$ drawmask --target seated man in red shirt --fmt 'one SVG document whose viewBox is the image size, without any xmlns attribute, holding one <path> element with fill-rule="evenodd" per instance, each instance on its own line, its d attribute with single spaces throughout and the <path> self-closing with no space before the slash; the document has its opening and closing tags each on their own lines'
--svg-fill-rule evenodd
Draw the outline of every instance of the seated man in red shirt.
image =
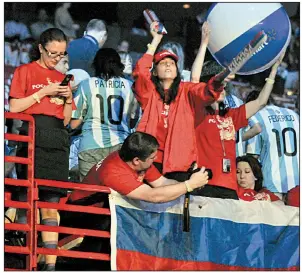
<svg viewBox="0 0 302 273">
<path fill-rule="evenodd" d="M 106 186 L 130 198 L 156 203 L 171 201 L 179 197 L 187 192 L 190 192 L 197 188 L 201 187 L 208 183 L 208 174 L 203 166 L 199 172 L 192 174 L 190 178 L 184 182 L 179 182 L 172 179 L 168 179 L 161 175 L 159 171 L 154 167 L 153 162 L 155 160 L 159 144 L 155 137 L 149 134 L 140 132 L 135 132 L 127 137 L 120 150 L 112 153 L 104 160 L 94 165 L 83 180 L 83 184 L 94 184 Z M 85 198 L 92 193 L 81 191 L 74 191 L 68 201 L 73 201 Z"/>
</svg>

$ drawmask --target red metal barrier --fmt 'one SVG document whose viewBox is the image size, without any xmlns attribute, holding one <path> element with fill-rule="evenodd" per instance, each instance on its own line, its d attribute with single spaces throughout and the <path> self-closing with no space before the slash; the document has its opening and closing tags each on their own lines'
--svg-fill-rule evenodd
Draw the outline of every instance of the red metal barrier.
<svg viewBox="0 0 302 273">
<path fill-rule="evenodd" d="M 5 162 L 16 162 L 22 164 L 26 164 L 28 172 L 28 180 L 18 180 L 6 178 L 4 179 L 5 185 L 18 186 L 22 186 L 27 187 L 27 202 L 22 202 L 14 201 L 7 199 L 5 201 L 5 207 L 10 207 L 27 209 L 27 224 L 17 224 L 11 223 L 5 224 L 5 230 L 11 230 L 26 231 L 26 247 L 10 246 L 5 246 L 4 248 L 5 252 L 10 253 L 15 253 L 26 254 L 26 265 L 25 270 L 33 270 L 33 262 L 32 255 L 35 255 L 36 251 L 34 245 L 34 226 L 36 214 L 34 212 L 34 201 L 35 197 L 34 186 L 34 152 L 35 130 L 35 122 L 32 116 L 24 114 L 17 113 L 13 113 L 5 112 L 5 119 L 15 119 L 19 120 L 28 121 L 29 125 L 28 128 L 28 136 L 24 136 L 5 133 L 4 137 L 5 139 L 24 142 L 28 142 L 28 158 L 24 158 L 12 156 L 5 156 Z M 9 270 L 6 267 L 5 270 Z"/>
<path fill-rule="evenodd" d="M 51 226 L 40 225 L 36 225 L 36 232 L 41 231 L 46 231 L 62 233 L 69 234 L 72 239 L 75 239 L 84 236 L 89 236 L 105 238 L 110 238 L 110 232 L 89 229 L 75 228 L 59 226 L 55 227 Z M 43 208 L 51 208 L 63 211 L 78 212 L 95 214 L 102 215 L 110 215 L 110 210 L 106 208 L 100 208 L 92 206 L 86 206 L 74 205 L 58 203 L 51 203 L 38 201 L 35 203 L 36 209 Z M 37 254 L 55 255 L 60 256 L 76 258 L 87 259 L 110 261 L 110 256 L 106 253 L 84 252 L 59 249 L 53 250 L 54 249 L 38 248 L 37 246 Z M 60 188 L 64 188 L 84 191 L 82 190 L 93 192 L 110 193 L 110 189 L 106 187 L 93 185 L 74 183 L 57 181 L 51 180 L 39 179 L 35 179 L 36 186 L 46 186 Z M 69 242 L 69 238 L 62 239 L 66 242 Z M 62 242 L 59 242 L 58 246 L 62 245 Z"/>
<path fill-rule="evenodd" d="M 37 246 L 38 232 L 44 231 L 57 232 L 71 235 L 63 239 L 65 242 L 59 242 L 58 247 L 71 240 L 85 236 L 89 236 L 105 238 L 110 238 L 110 232 L 97 230 L 73 228 L 60 226 L 56 227 L 42 225 L 37 223 L 37 212 L 39 208 L 51 208 L 63 211 L 79 212 L 103 215 L 110 215 L 109 209 L 92 206 L 68 205 L 64 203 L 64 198 L 59 204 L 38 201 L 38 186 L 42 185 L 46 186 L 94 192 L 110 193 L 110 189 L 106 187 L 85 184 L 39 179 L 34 179 L 34 119 L 29 115 L 12 113 L 6 112 L 5 118 L 25 120 L 23 121 L 29 121 L 29 136 L 22 136 L 11 134 L 5 134 L 5 139 L 19 141 L 28 142 L 28 158 L 24 158 L 9 156 L 5 156 L 5 162 L 15 162 L 24 164 L 28 164 L 28 179 L 26 180 L 5 178 L 5 185 L 24 186 L 28 188 L 28 202 L 19 202 L 10 200 L 10 194 L 5 194 L 5 207 L 23 208 L 27 209 L 27 224 L 5 224 L 5 230 L 22 230 L 27 232 L 26 247 L 10 246 L 5 246 L 5 252 L 23 254 L 27 255 L 27 261 L 25 270 L 37 270 L 37 260 L 38 254 L 47 255 L 53 255 L 76 258 L 81 258 L 99 260 L 110 261 L 110 256 L 106 253 L 102 253 L 84 252 L 61 249 L 48 249 Z M 5 268 L 5 270 L 15 270 L 11 268 Z"/>
</svg>

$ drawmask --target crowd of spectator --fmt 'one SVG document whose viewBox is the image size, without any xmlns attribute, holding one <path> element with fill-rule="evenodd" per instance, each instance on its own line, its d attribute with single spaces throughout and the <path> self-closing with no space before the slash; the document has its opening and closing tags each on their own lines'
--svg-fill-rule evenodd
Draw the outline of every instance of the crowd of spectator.
<svg viewBox="0 0 302 273">
<path fill-rule="evenodd" d="M 79 24 L 74 22 L 68 10 L 70 9 L 72 3 L 66 3 L 62 4 L 58 4 L 53 21 L 50 20 L 50 16 L 44 8 L 37 10 L 37 21 L 26 25 L 17 19 L 5 21 L 5 48 L 4 60 L 6 67 L 17 67 L 22 64 L 28 63 L 31 58 L 29 53 L 33 45 L 43 31 L 51 27 L 57 27 L 63 30 L 69 36 L 69 40 L 79 38 L 82 36 L 79 32 Z M 299 112 L 298 98 L 300 85 L 299 74 L 300 60 L 300 33 L 299 18 L 295 17 L 291 19 L 291 26 L 292 32 L 289 46 L 282 64 L 279 68 L 273 93 L 276 98 L 276 104 L 280 106 L 284 106 Z M 248 76 L 237 76 L 234 82 L 238 94 L 240 94 L 243 100 L 249 92 L 255 89 L 259 89 L 257 83 L 261 77 L 265 77 L 265 72 L 260 75 Z M 122 38 L 116 46 L 117 51 L 125 52 L 122 56 L 123 61 L 131 65 L 133 70 L 137 60 L 137 56 L 141 56 L 143 49 L 139 52 L 130 52 L 131 44 L 126 40 Z M 127 67 L 126 78 L 130 73 L 130 66 Z M 9 79 L 5 78 L 5 85 L 9 87 Z M 182 61 L 181 68 L 183 71 L 185 61 Z M 197 48 L 194 52 L 196 56 L 198 52 Z M 65 16 L 58 16 L 61 12 Z M 182 47 L 178 42 L 178 46 Z"/>
<path fill-rule="evenodd" d="M 227 106 L 232 109 L 221 124 L 232 118 L 236 131 L 248 125 L 250 130 L 256 130 L 258 122 L 252 120 L 252 116 L 266 103 L 268 96 L 259 101 L 260 105 L 249 103 L 248 96 L 255 90 L 269 95 L 274 85 L 271 98 L 275 104 L 299 112 L 298 98 L 300 91 L 299 67 L 300 35 L 299 21 L 293 18 L 291 41 L 284 58 L 280 57 L 269 71 L 263 72 L 269 79 L 265 85 L 258 79 L 263 75 L 256 75 L 247 81 L 242 77 L 230 78 L 222 85 L 218 87 L 213 83 L 213 77 L 220 72 L 218 67 L 211 67 L 212 62 L 206 62 L 203 67 L 209 31 L 205 22 L 203 26 L 201 44 L 191 71 L 184 70 L 185 56 L 181 44 L 169 41 L 160 45 L 162 37 L 151 27 L 152 42 L 148 44 L 146 54 L 137 62 L 133 60 L 130 54 L 131 45 L 127 39 L 120 39 L 115 49 L 103 47 L 109 35 L 106 21 L 99 19 L 93 19 L 88 22 L 83 36 L 78 33 L 79 24 L 75 23 L 68 10 L 72 3 L 62 3 L 57 7 L 52 24 L 45 9 L 39 9 L 37 21 L 28 26 L 17 20 L 5 21 L 5 111 L 24 112 L 35 116 L 37 132 L 45 133 L 45 124 L 52 124 L 51 133 L 56 138 L 59 129 L 67 128 L 69 137 L 60 131 L 59 135 L 62 145 L 55 143 L 44 150 L 47 140 L 36 137 L 39 164 L 35 164 L 36 177 L 58 180 L 90 183 L 85 177 L 92 169 L 94 178 L 99 167 L 102 178 L 109 180 L 105 169 L 97 164 L 112 154 L 105 163 L 111 166 L 117 163 L 124 168 L 127 163 L 142 180 L 154 161 L 148 177 L 151 182 L 155 181 L 152 187 L 144 187 L 144 191 L 125 186 L 121 187 L 124 194 L 134 198 L 155 202 L 163 202 L 172 200 L 185 193 L 207 184 L 202 191 L 196 190 L 194 194 L 212 197 L 237 199 L 244 195 L 246 200 L 285 201 L 285 197 L 263 189 L 263 176 L 260 162 L 253 157 L 236 157 L 241 154 L 233 148 L 240 140 L 232 138 L 232 145 L 231 165 L 235 168 L 227 172 L 233 184 L 226 187 L 226 176 L 215 169 L 215 152 L 221 145 L 219 135 L 215 135 L 217 147 L 206 144 L 208 138 L 214 140 L 214 133 L 207 129 L 209 125 L 207 119 L 216 121 L 217 111 L 226 111 Z M 170 188 L 178 193 L 173 196 L 151 188 L 175 183 L 173 179 L 180 181 L 182 175 L 198 157 L 197 153 L 204 155 L 199 157 L 198 165 L 213 164 L 215 175 L 220 174 L 209 182 L 204 168 L 191 179 L 191 186 L 186 180 L 184 188 L 179 185 Z M 48 70 L 48 77 L 42 88 L 38 92 L 30 94 L 21 76 L 28 75 L 27 67 L 44 75 L 37 63 Z M 42 213 L 42 223 L 46 225 L 58 225 L 57 211 L 44 209 Z M 55 158 L 61 152 L 60 161 L 52 167 L 45 168 L 42 158 L 53 149 L 56 149 Z M 27 126 L 15 120 L 5 123 L 7 132 L 23 134 Z M 46 247 L 55 249 L 58 238 L 49 232 L 43 232 L 43 241 Z M 5 166 L 5 177 L 24 178 L 22 173 L 12 164 Z M 5 141 L 5 154 L 14 155 L 20 151 L 20 147 L 13 141 Z M 133 147 L 141 144 L 136 138 L 147 139 L 141 142 L 150 142 L 152 147 L 142 155 L 143 151 L 137 151 Z M 43 200 L 56 203 L 61 196 L 66 196 L 66 192 L 49 197 L 49 189 L 44 189 Z M 45 270 L 51 271 L 55 269 L 56 257 L 47 254 Z M 68 86 L 58 86 L 65 76 L 61 74 L 72 74 L 73 78 Z M 116 155 L 118 150 L 139 154 L 129 158 Z M 42 106 L 42 99 L 49 95 L 50 100 L 45 111 Z M 24 223 L 25 214 L 20 209 L 17 221 Z M 232 191 L 221 194 L 219 187 L 224 187 Z M 242 189 L 237 197 L 236 188 L 236 180 Z M 17 199 L 24 200 L 24 193 L 17 192 Z M 245 176 L 249 176 L 251 184 L 245 185 Z M 196 139 L 198 143 L 189 143 L 186 139 Z M 191 109 L 195 108 L 198 115 L 191 115 Z M 34 51 L 39 49 L 38 58 L 34 58 Z M 156 140 L 149 138 L 148 134 L 156 136 Z M 70 170 L 68 174 L 63 171 L 65 167 Z M 183 155 L 175 160 L 176 153 Z M 69 154 L 69 164 L 67 161 L 66 150 Z M 219 107 L 225 102 L 226 109 Z M 183 99 L 174 101 L 178 95 Z M 197 110 L 202 109 L 202 118 Z M 173 118 L 173 127 L 168 123 Z M 57 80 L 53 84 L 49 77 Z M 222 162 L 230 160 L 224 156 Z M 133 133 L 137 130 L 146 134 Z M 235 103 L 237 99 L 242 100 L 239 104 Z M 30 75 L 39 83 L 35 75 Z M 229 91 L 225 94 L 224 85 Z M 149 197 L 141 198 L 142 193 Z M 21 102 L 26 101 L 26 108 Z M 213 96 L 217 102 L 211 101 Z M 160 198 L 155 195 L 161 193 Z M 245 137 L 243 131 L 240 135 Z M 230 140 L 227 135 L 225 140 Z"/>
</svg>

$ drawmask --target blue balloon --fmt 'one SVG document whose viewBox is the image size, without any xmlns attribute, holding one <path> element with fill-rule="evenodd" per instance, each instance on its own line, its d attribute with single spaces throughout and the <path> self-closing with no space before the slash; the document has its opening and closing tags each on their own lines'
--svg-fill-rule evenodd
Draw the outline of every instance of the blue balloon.
<svg viewBox="0 0 302 273">
<path fill-rule="evenodd" d="M 207 16 L 211 31 L 208 47 L 209 50 L 218 63 L 225 67 L 229 65 L 234 57 L 253 39 L 258 32 L 263 31 L 267 34 L 268 38 L 264 45 L 260 47 L 256 53 L 251 58 L 237 73 L 240 75 L 249 75 L 261 72 L 272 66 L 280 55 L 283 49 L 287 47 L 290 41 L 291 35 L 291 25 L 287 14 L 281 3 L 217 3 L 212 5 L 208 11 Z"/>
</svg>

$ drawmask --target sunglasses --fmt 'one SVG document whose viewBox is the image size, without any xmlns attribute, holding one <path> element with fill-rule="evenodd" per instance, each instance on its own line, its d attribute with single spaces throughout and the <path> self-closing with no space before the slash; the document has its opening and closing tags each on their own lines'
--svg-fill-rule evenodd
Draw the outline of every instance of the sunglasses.
<svg viewBox="0 0 302 273">
<path fill-rule="evenodd" d="M 68 53 L 66 51 L 63 53 L 53 53 L 49 51 L 42 45 L 43 48 L 46 52 L 48 56 L 48 57 L 52 58 L 56 58 L 58 57 L 62 58 L 66 56 Z"/>
</svg>

